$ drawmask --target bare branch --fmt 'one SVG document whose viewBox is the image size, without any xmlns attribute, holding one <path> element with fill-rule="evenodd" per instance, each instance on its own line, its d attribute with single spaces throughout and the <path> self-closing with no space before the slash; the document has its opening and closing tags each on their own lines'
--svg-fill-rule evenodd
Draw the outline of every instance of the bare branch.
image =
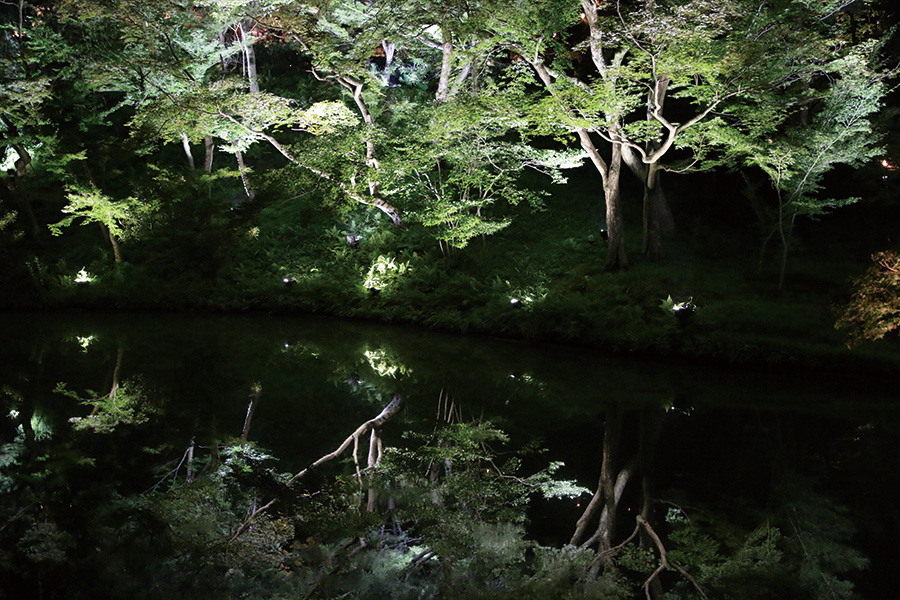
<svg viewBox="0 0 900 600">
<path fill-rule="evenodd" d="M 293 476 L 288 482 L 289 485 L 295 480 L 304 477 L 309 471 L 314 469 L 325 463 L 334 459 L 341 455 L 351 444 L 357 444 L 360 437 L 364 435 L 371 429 L 375 429 L 379 428 L 399 411 L 402 405 L 403 397 L 401 394 L 396 394 L 388 405 L 375 417 L 367 421 L 361 425 L 349 436 L 348 436 L 336 450 L 321 457 L 305 468 Z"/>
<path fill-rule="evenodd" d="M 276 499 L 272 499 L 266 504 L 254 510 L 242 524 L 238 528 L 236 532 L 229 538 L 228 542 L 231 543 L 235 541 L 246 529 L 255 518 L 257 516 L 272 506 L 276 501 Z"/>
<path fill-rule="evenodd" d="M 646 519 L 643 516 L 639 515 L 635 518 L 639 526 L 643 527 L 646 532 L 653 542 L 659 552 L 660 564 L 654 572 L 648 577 L 643 586 L 647 600 L 652 600 L 650 589 L 651 582 L 657 578 L 662 571 L 670 567 L 674 568 L 686 578 L 694 587 L 698 592 L 702 598 L 707 599 L 707 596 L 690 574 L 678 564 L 668 559 L 667 551 L 658 535 Z"/>
</svg>

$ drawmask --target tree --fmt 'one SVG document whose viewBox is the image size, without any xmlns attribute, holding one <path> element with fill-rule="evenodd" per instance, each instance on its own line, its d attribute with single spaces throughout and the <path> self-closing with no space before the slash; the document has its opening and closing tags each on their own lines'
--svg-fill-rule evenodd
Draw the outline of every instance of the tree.
<svg viewBox="0 0 900 600">
<path fill-rule="evenodd" d="M 547 95 L 540 104 L 540 130 L 558 135 L 564 133 L 575 134 L 585 155 L 600 174 L 603 184 L 608 244 L 606 267 L 610 269 L 626 268 L 628 264 L 625 248 L 624 225 L 620 203 L 620 178 L 622 162 L 622 118 L 636 106 L 637 98 L 630 88 L 624 93 L 621 87 L 622 64 L 626 54 L 622 51 L 604 52 L 603 36 L 592 1 L 582 0 L 584 13 L 591 23 L 588 41 L 590 56 L 598 76 L 586 82 L 571 73 L 573 51 L 561 40 L 576 17 L 568 3 L 548 0 L 532 4 L 525 10 L 518 6 L 504 10 L 498 6 L 491 24 L 499 43 L 515 53 L 514 61 L 523 61 L 528 64 Z M 604 157 L 592 136 L 603 132 L 610 145 L 608 159 Z"/>
<path fill-rule="evenodd" d="M 646 109 L 634 102 L 631 114 L 624 114 L 615 131 L 599 131 L 611 141 L 615 138 L 621 144 L 624 162 L 643 185 L 643 255 L 654 262 L 662 257 L 662 234 L 675 228 L 662 186 L 661 175 L 665 170 L 681 171 L 693 162 L 688 158 L 672 163 L 664 160 L 676 150 L 691 130 L 715 114 L 729 98 L 742 94 L 752 75 L 743 70 L 738 54 L 746 42 L 742 27 L 750 11 L 738 1 L 712 2 L 708 0 L 617 2 L 615 11 L 599 6 L 590 9 L 584 5 L 585 19 L 589 25 L 594 63 L 600 60 L 601 44 L 609 50 L 624 53 L 620 82 L 622 94 L 644 94 Z"/>
<path fill-rule="evenodd" d="M 37 236 L 39 228 L 26 187 L 26 176 L 31 170 L 36 147 L 40 146 L 40 127 L 46 120 L 42 112 L 43 105 L 50 95 L 50 78 L 41 73 L 34 62 L 30 45 L 34 28 L 42 26 L 42 14 L 45 9 L 34 7 L 22 0 L 14 2 L 4 2 L 0 9 L 0 164 L 8 165 L 0 174 L 5 180 L 4 190 L 0 190 L 0 198 L 7 191 L 18 206 L 27 222 L 27 232 L 32 236 Z"/>
<path fill-rule="evenodd" d="M 797 218 L 804 216 L 814 218 L 832 209 L 855 202 L 858 198 L 831 199 L 820 197 L 823 176 L 838 165 L 859 166 L 879 154 L 878 137 L 870 120 L 879 111 L 885 91 L 882 73 L 873 72 L 869 65 L 869 57 L 864 48 L 845 55 L 836 57 L 819 67 L 826 79 L 824 89 L 810 92 L 816 101 L 811 103 L 812 116 L 781 113 L 780 117 L 747 134 L 730 132 L 722 139 L 730 145 L 729 152 L 742 156 L 745 164 L 758 167 L 769 177 L 776 199 L 774 220 L 763 241 L 763 251 L 770 238 L 776 235 L 781 245 L 778 281 L 779 289 L 783 286 L 792 229 Z M 800 111 L 811 111 L 805 104 Z"/>
<path fill-rule="evenodd" d="M 385 168 L 394 175 L 384 183 L 409 205 L 418 207 L 415 214 L 426 226 L 436 228 L 439 243 L 462 249 L 474 237 L 493 233 L 507 226 L 511 219 L 491 220 L 483 210 L 499 201 L 514 205 L 523 202 L 541 206 L 541 193 L 521 184 L 519 180 L 523 171 L 529 169 L 545 174 L 558 184 L 565 182 L 561 170 L 581 164 L 581 153 L 538 149 L 530 145 L 524 136 L 528 122 L 515 105 L 504 101 L 502 92 L 494 93 L 490 85 L 480 94 L 468 92 L 423 107 L 404 119 L 404 136 L 392 145 L 394 149 Z"/>
<path fill-rule="evenodd" d="M 62 229 L 73 224 L 75 220 L 82 219 L 81 224 L 97 223 L 111 246 L 116 264 L 123 262 L 120 246 L 120 241 L 136 234 L 141 223 L 141 219 L 148 211 L 148 207 L 133 197 L 117 201 L 95 188 L 72 187 L 67 197 L 69 202 L 61 211 L 69 215 L 60 221 L 49 226 L 51 232 L 57 236 L 62 234 Z"/>
<path fill-rule="evenodd" d="M 848 346 L 856 345 L 866 340 L 877 340 L 900 327 L 900 253 L 893 251 L 883 251 L 872 255 L 872 264 L 863 275 L 856 280 L 853 294 L 850 302 L 839 311 L 836 328 L 848 330 Z"/>
<path fill-rule="evenodd" d="M 189 164 L 194 164 L 189 142 L 202 139 L 207 147 L 206 170 L 211 170 L 211 138 L 222 140 L 222 148 L 236 156 L 245 191 L 252 196 L 243 155 L 250 147 L 260 141 L 267 143 L 287 159 L 329 180 L 335 179 L 332 175 L 301 161 L 298 155 L 276 137 L 276 130 L 291 129 L 318 135 L 355 124 L 355 120 L 341 104 L 333 102 L 313 103 L 304 110 L 295 100 L 260 90 L 252 47 L 254 36 L 247 19 L 260 26 L 261 19 L 284 3 L 260 6 L 255 3 L 229 2 L 197 7 L 163 1 L 154 3 L 119 4 L 114 7 L 81 3 L 69 7 L 82 20 L 93 19 L 97 27 L 108 26 L 115 32 L 115 53 L 103 53 L 96 47 L 91 70 L 91 80 L 97 90 L 124 92 L 122 104 L 134 106 L 135 114 L 131 122 L 134 134 L 146 133 L 184 146 Z M 239 55 L 246 75 L 230 76 L 227 67 Z M 232 32 L 227 40 L 225 30 Z"/>
</svg>

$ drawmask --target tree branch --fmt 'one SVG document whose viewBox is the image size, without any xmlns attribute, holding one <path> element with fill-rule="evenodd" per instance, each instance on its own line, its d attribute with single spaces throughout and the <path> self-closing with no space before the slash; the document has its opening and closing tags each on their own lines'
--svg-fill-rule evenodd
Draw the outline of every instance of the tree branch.
<svg viewBox="0 0 900 600">
<path fill-rule="evenodd" d="M 231 543 L 235 541 L 247 528 L 256 516 L 270 508 L 276 501 L 276 499 L 272 499 L 266 504 L 254 510 L 248 517 L 239 527 L 235 533 L 229 538 L 228 542 Z"/>
<path fill-rule="evenodd" d="M 661 540 L 647 520 L 643 516 L 639 515 L 635 518 L 639 526 L 643 527 L 646 532 L 653 542 L 656 547 L 660 557 L 660 564 L 654 572 L 648 577 L 643 586 L 647 600 L 652 600 L 650 590 L 650 586 L 654 579 L 656 579 L 662 571 L 668 568 L 673 567 L 687 579 L 694 587 L 698 592 L 702 598 L 707 599 L 706 595 L 691 575 L 677 563 L 668 560 L 667 551 Z"/>
<path fill-rule="evenodd" d="M 329 461 L 333 460 L 342 454 L 351 444 L 358 445 L 359 438 L 364 435 L 371 429 L 375 429 L 379 428 L 399 411 L 402 405 L 403 397 L 401 394 L 396 394 L 388 405 L 375 417 L 367 421 L 358 427 L 351 435 L 347 437 L 337 449 L 321 457 L 305 468 L 293 476 L 288 482 L 289 486 L 294 481 L 303 477 L 310 471 Z"/>
</svg>

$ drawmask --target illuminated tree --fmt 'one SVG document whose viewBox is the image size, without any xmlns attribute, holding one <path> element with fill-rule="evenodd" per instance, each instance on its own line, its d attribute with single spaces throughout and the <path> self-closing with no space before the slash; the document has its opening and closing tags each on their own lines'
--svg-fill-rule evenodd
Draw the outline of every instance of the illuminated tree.
<svg viewBox="0 0 900 600">
<path fill-rule="evenodd" d="M 366 155 L 331 144 L 297 148 L 300 164 L 321 161 L 323 156 L 332 156 L 332 167 L 317 167 L 321 172 L 343 171 L 343 190 L 355 193 L 360 202 L 377 206 L 399 224 L 398 202 L 428 226 L 437 227 L 439 242 L 462 248 L 472 236 L 490 234 L 506 225 L 483 218 L 481 208 L 501 198 L 514 203 L 527 196 L 535 197 L 515 182 L 516 174 L 529 167 L 554 171 L 566 160 L 536 151 L 523 141 L 509 142 L 527 123 L 513 111 L 505 116 L 491 104 L 494 91 L 489 77 L 469 78 L 475 65 L 489 60 L 484 33 L 476 27 L 485 4 L 412 2 L 332 3 L 319 7 L 313 18 L 294 26 L 288 19 L 282 23 L 287 36 L 302 45 L 312 61 L 312 72 L 320 81 L 337 83 L 351 99 L 364 123 L 360 132 Z M 428 72 L 437 80 L 437 88 L 426 86 Z"/>
<path fill-rule="evenodd" d="M 547 95 L 536 107 L 535 115 L 543 132 L 559 135 L 564 133 L 575 134 L 585 155 L 600 174 L 603 184 L 608 244 L 606 267 L 613 269 L 627 267 L 628 261 L 625 250 L 624 226 L 620 204 L 620 178 L 622 163 L 622 118 L 639 104 L 638 95 L 629 87 L 623 92 L 621 75 L 625 51 L 606 52 L 599 24 L 593 26 L 587 40 L 590 45 L 590 55 L 598 76 L 586 82 L 571 72 L 571 51 L 560 39 L 577 18 L 569 3 L 552 0 L 531 4 L 526 10 L 518 5 L 504 11 L 498 6 L 492 24 L 500 44 L 515 52 L 514 60 L 528 63 Z M 608 157 L 602 156 L 601 147 L 591 136 L 603 132 L 606 139 L 610 140 Z M 583 4 L 587 18 L 594 19 L 595 9 L 593 2 L 585 0 Z"/>
<path fill-rule="evenodd" d="M 875 72 L 869 67 L 867 53 L 860 51 L 837 57 L 816 67 L 825 81 L 819 90 L 810 90 L 799 111 L 781 110 L 764 107 L 755 114 L 757 120 L 752 129 L 746 129 L 739 123 L 727 130 L 713 133 L 712 137 L 720 135 L 720 143 L 729 145 L 727 152 L 739 157 L 748 165 L 759 167 L 769 177 L 775 196 L 775 212 L 763 241 L 763 253 L 770 238 L 777 236 L 781 246 L 778 281 L 779 289 L 783 285 L 792 229 L 797 218 L 804 216 L 814 218 L 830 210 L 858 201 L 855 197 L 837 199 L 821 197 L 823 176 L 838 165 L 859 166 L 880 153 L 879 138 L 872 125 L 872 118 L 880 109 L 885 90 L 882 73 Z M 789 101 L 781 98 L 782 106 Z"/>
<path fill-rule="evenodd" d="M 77 220 L 81 219 L 81 225 L 97 223 L 112 248 L 115 262 L 119 263 L 123 262 L 119 241 L 137 233 L 142 217 L 150 209 L 135 198 L 129 198 L 117 201 L 95 188 L 83 188 L 73 187 L 67 197 L 69 202 L 61 211 L 69 215 L 60 221 L 49 226 L 52 233 L 57 236 L 62 234 L 62 229 L 71 225 Z"/>
<path fill-rule="evenodd" d="M 604 182 L 610 248 L 607 260 L 608 267 L 626 266 L 619 200 L 619 176 L 623 160 L 644 185 L 643 206 L 644 255 L 654 261 L 662 256 L 662 234 L 671 220 L 659 176 L 664 171 L 685 171 L 715 168 L 722 164 L 710 153 L 722 118 L 734 124 L 756 110 L 755 121 L 775 103 L 786 113 L 793 105 L 812 114 L 816 86 L 828 86 L 828 64 L 848 53 L 840 43 L 841 31 L 822 24 L 841 7 L 834 2 L 814 9 L 793 1 L 777 6 L 740 1 L 712 2 L 706 0 L 581 2 L 583 25 L 578 25 L 570 5 L 547 0 L 524 10 L 519 7 L 497 12 L 491 24 L 503 44 L 517 52 L 516 59 L 528 63 L 549 96 L 543 103 L 543 123 L 574 133 Z"/>
<path fill-rule="evenodd" d="M 499 231 L 511 223 L 510 219 L 492 220 L 482 210 L 499 201 L 514 205 L 523 202 L 540 205 L 542 194 L 521 184 L 518 179 L 526 168 L 545 174 L 555 183 L 565 183 L 561 170 L 578 166 L 582 159 L 582 153 L 536 149 L 517 133 L 527 130 L 528 121 L 515 105 L 505 101 L 501 93 L 493 94 L 490 88 L 479 95 L 464 93 L 426 107 L 408 118 L 406 137 L 394 147 L 396 152 L 390 156 L 389 171 L 395 175 L 388 185 L 409 204 L 418 207 L 415 214 L 425 225 L 436 229 L 439 243 L 458 248 L 465 247 L 470 239 Z"/>
<path fill-rule="evenodd" d="M 51 79 L 41 72 L 33 57 L 29 44 L 36 27 L 41 27 L 44 8 L 37 8 L 21 0 L 14 2 L 4 2 L 0 9 L 0 165 L 4 165 L 0 177 L 4 179 L 0 197 L 7 191 L 19 207 L 28 224 L 28 231 L 32 236 L 37 235 L 38 227 L 26 187 L 25 178 L 32 165 L 36 148 L 40 145 L 40 127 L 46 120 L 42 113 L 42 106 L 49 96 Z"/>
<path fill-rule="evenodd" d="M 840 311 L 836 327 L 848 330 L 848 345 L 852 346 L 867 340 L 879 339 L 900 326 L 900 253 L 893 251 L 878 252 L 872 256 L 873 265 L 855 282 L 855 289 L 850 302 Z"/>
<path fill-rule="evenodd" d="M 752 13 L 741 1 L 712 2 L 708 0 L 664 1 L 645 0 L 641 2 L 616 2 L 616 11 L 603 3 L 589 10 L 588 3 L 582 5 L 590 31 L 592 58 L 596 64 L 605 49 L 625 54 L 620 75 L 621 94 L 644 94 L 646 110 L 633 101 L 631 114 L 624 114 L 614 131 L 597 131 L 601 136 L 621 144 L 624 162 L 643 185 L 643 254 L 652 261 L 662 257 L 662 235 L 674 227 L 661 182 L 662 171 L 689 169 L 693 161 L 689 158 L 674 162 L 667 159 L 691 132 L 722 109 L 723 102 L 742 93 L 744 87 L 751 85 L 752 71 L 748 73 L 738 54 L 747 41 L 743 29 L 747 15 Z"/>
</svg>

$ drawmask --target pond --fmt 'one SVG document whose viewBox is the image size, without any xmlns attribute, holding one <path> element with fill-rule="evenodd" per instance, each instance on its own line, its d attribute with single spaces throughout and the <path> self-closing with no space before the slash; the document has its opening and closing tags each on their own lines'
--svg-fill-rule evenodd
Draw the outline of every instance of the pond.
<svg viewBox="0 0 900 600">
<path fill-rule="evenodd" d="M 666 361 L 614 358 L 584 349 L 538 345 L 315 317 L 66 313 L 0 314 L 0 409 L 0 598 L 542 597 L 651 598 L 885 598 L 900 586 L 900 484 L 900 379 L 851 377 L 838 374 L 733 370 Z"/>
</svg>

